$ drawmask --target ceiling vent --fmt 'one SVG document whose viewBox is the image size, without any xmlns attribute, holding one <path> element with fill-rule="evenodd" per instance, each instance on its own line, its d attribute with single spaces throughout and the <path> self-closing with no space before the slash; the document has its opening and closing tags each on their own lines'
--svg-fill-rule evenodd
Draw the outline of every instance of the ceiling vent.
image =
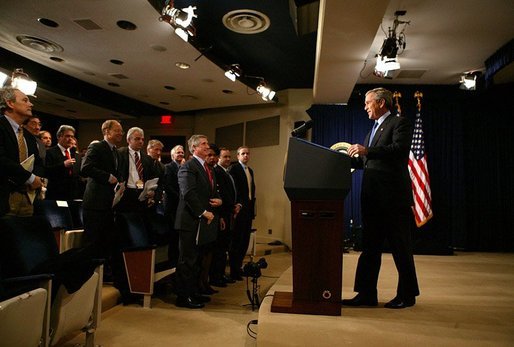
<svg viewBox="0 0 514 347">
<path fill-rule="evenodd" d="M 48 40 L 32 36 L 19 35 L 21 36 L 17 36 L 17 40 L 23 45 L 30 48 L 41 52 L 48 53 L 63 52 L 63 47 L 55 43 Z"/>
<path fill-rule="evenodd" d="M 73 21 L 84 29 L 89 31 L 90 30 L 98 30 L 102 29 L 100 26 L 93 21 L 89 19 L 76 19 L 78 20 L 73 20 Z"/>
<path fill-rule="evenodd" d="M 225 27 L 234 32 L 244 34 L 255 34 L 260 33 L 268 29 L 270 25 L 269 17 L 262 13 L 254 10 L 246 9 L 242 9 L 229 12 L 223 16 L 222 20 Z"/>
</svg>

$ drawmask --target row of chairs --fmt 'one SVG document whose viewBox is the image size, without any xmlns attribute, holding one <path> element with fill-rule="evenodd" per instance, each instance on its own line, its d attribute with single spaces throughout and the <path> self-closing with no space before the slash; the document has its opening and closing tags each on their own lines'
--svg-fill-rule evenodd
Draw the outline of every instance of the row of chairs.
<svg viewBox="0 0 514 347">
<path fill-rule="evenodd" d="M 51 226 L 44 217 L 0 217 L 0 328 L 1 344 L 8 346 L 54 346 L 64 337 L 75 331 L 85 331 L 85 346 L 94 346 L 95 332 L 100 320 L 103 267 L 101 260 L 91 259 L 85 250 L 71 250 L 60 254 Z"/>
<path fill-rule="evenodd" d="M 168 250 L 170 227 L 163 214 L 142 215 L 134 213 L 117 213 L 116 224 L 121 236 L 123 258 L 130 291 L 133 294 L 143 294 L 143 307 L 151 308 L 151 298 L 154 292 L 154 283 L 174 273 L 175 269 L 168 261 Z M 48 220 L 54 231 L 56 240 L 61 252 L 74 248 L 81 247 L 83 235 L 82 200 L 63 201 L 41 200 L 34 205 L 34 214 L 43 216 Z"/>
</svg>

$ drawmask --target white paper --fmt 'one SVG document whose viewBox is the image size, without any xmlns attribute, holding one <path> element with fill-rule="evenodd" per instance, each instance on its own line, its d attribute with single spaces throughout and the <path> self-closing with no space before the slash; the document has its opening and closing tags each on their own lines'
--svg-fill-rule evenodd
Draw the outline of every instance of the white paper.
<svg viewBox="0 0 514 347">
<path fill-rule="evenodd" d="M 24 169 L 32 173 L 34 168 L 34 163 L 35 159 L 34 154 L 31 154 L 29 157 L 22 162 L 20 163 Z"/>
<path fill-rule="evenodd" d="M 113 207 L 117 204 L 118 204 L 122 197 L 125 189 L 125 182 L 121 182 L 121 183 L 118 182 L 115 187 L 114 189 L 115 193 L 113 200 L 112 207 Z"/>
<path fill-rule="evenodd" d="M 57 200 L 56 199 L 57 206 L 60 207 L 68 207 L 68 205 L 67 201 Z"/>
<path fill-rule="evenodd" d="M 148 193 L 155 190 L 157 188 L 158 184 L 159 178 L 154 178 L 152 179 L 151 179 L 146 182 L 145 183 L 143 190 L 140 194 L 138 199 L 140 200 L 138 201 L 145 201 Z"/>
</svg>

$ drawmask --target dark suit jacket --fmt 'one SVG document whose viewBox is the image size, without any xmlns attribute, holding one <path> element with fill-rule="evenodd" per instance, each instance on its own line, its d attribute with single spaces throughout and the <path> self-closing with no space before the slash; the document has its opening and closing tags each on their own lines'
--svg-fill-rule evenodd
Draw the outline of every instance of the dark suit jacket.
<svg viewBox="0 0 514 347">
<path fill-rule="evenodd" d="M 47 150 L 46 157 L 46 170 L 48 181 L 46 196 L 46 199 L 51 200 L 66 200 L 81 199 L 82 197 L 79 192 L 79 182 L 80 158 L 73 150 L 69 153 L 77 160 L 75 164 L 71 169 L 72 175 L 69 174 L 69 168 L 64 167 L 64 162 L 67 158 L 63 155 L 59 146 L 55 146 Z"/>
<path fill-rule="evenodd" d="M 165 165 L 165 171 L 163 185 L 164 192 L 166 193 L 166 197 L 164 202 L 165 206 L 165 214 L 168 216 L 172 226 L 174 225 L 176 214 L 180 196 L 180 191 L 178 181 L 178 176 L 179 166 L 176 162 L 172 160 L 171 162 Z"/>
<path fill-rule="evenodd" d="M 31 175 L 31 173 L 27 171 L 20 165 L 19 158 L 18 142 L 11 125 L 4 115 L 0 115 L 0 216 L 9 211 L 9 196 L 11 192 L 18 191 L 25 188 L 24 184 Z M 34 153 L 35 159 L 33 173 L 37 176 L 44 177 L 44 168 L 42 160 L 39 155 L 35 137 L 25 130 L 24 135 L 28 150 L 28 156 Z"/>
<path fill-rule="evenodd" d="M 249 199 L 249 193 L 248 184 L 247 180 L 246 175 L 242 166 L 238 161 L 229 167 L 229 172 L 234 179 L 237 195 L 237 201 L 242 204 L 242 208 L 240 213 L 248 214 L 250 218 L 254 219 L 255 215 L 255 183 L 253 170 L 249 166 L 248 168 L 252 177 L 251 192 L 252 200 Z"/>
<path fill-rule="evenodd" d="M 212 198 L 220 198 L 216 190 L 216 179 L 213 174 L 214 188 L 211 188 L 208 176 L 204 168 L 197 159 L 193 158 L 180 167 L 178 174 L 178 180 L 180 191 L 180 197 L 176 215 L 175 230 L 196 231 L 199 223 L 201 214 L 206 210 L 213 212 L 208 202 Z"/>
<path fill-rule="evenodd" d="M 83 209 L 104 210 L 111 209 L 114 196 L 114 189 L 115 185 L 108 182 L 109 178 L 111 174 L 119 179 L 117 172 L 116 165 L 113 152 L 106 140 L 89 145 L 87 152 L 82 163 L 80 174 L 88 179 L 83 199 Z"/>
<path fill-rule="evenodd" d="M 232 183 L 231 175 L 218 165 L 214 167 L 214 173 L 215 175 L 219 193 L 223 202 L 220 211 L 220 215 L 226 220 L 224 221 L 230 222 L 230 218 L 235 204 L 236 204 L 236 193 L 234 185 Z"/>
<path fill-rule="evenodd" d="M 118 173 L 121 181 L 128 182 L 129 172 L 129 162 L 130 160 L 129 155 L 129 151 L 128 147 L 123 147 L 118 149 L 119 164 L 118 167 Z M 145 182 L 150 179 L 158 177 L 154 169 L 153 163 L 153 159 L 148 155 L 142 151 L 140 151 L 140 157 L 143 167 L 143 181 Z"/>
<path fill-rule="evenodd" d="M 361 194 L 361 202 L 363 217 L 379 213 L 391 213 L 398 212 L 398 209 L 408 209 L 412 204 L 411 184 L 408 171 L 408 158 L 412 136 L 412 127 L 408 119 L 390 114 L 378 128 L 371 144 L 368 148 L 368 155 L 364 157 L 354 158 L 353 163 L 355 167 L 364 169 Z M 365 145 L 369 142 L 370 132 L 365 139 Z"/>
</svg>

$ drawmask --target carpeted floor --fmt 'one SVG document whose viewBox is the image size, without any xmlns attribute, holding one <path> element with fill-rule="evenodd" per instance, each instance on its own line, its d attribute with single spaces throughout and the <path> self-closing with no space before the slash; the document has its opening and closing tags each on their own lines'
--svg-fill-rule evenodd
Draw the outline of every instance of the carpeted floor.
<svg viewBox="0 0 514 347">
<path fill-rule="evenodd" d="M 453 256 L 415 256 L 421 292 L 415 307 L 402 310 L 388 310 L 381 306 L 394 296 L 397 277 L 391 255 L 384 253 L 379 285 L 379 308 L 342 308 L 342 317 L 279 314 L 269 312 L 270 296 L 264 299 L 259 313 L 251 309 L 246 293 L 246 283 L 242 282 L 220 289 L 220 293 L 214 295 L 211 303 L 201 310 L 192 310 L 174 307 L 174 295 L 162 295 L 152 299 L 153 309 L 144 309 L 136 305 L 114 307 L 103 314 L 102 321 L 97 333 L 96 343 L 105 347 L 128 346 L 239 346 L 339 346 L 343 345 L 364 346 L 514 346 L 514 254 L 468 253 L 458 253 Z M 261 299 L 271 287 L 271 294 L 274 290 L 291 291 L 291 255 L 287 253 L 277 253 L 265 256 L 269 265 L 259 280 Z M 354 295 L 352 289 L 358 253 L 352 252 L 343 256 L 343 296 L 348 298 Z M 257 341 L 250 337 L 246 330 L 248 322 L 259 318 L 259 324 L 249 326 L 258 333 Z M 69 347 L 84 341 L 81 334 L 60 345 Z"/>
<path fill-rule="evenodd" d="M 246 280 L 230 285 L 226 288 L 217 288 L 220 292 L 212 296 L 212 302 L 206 305 L 205 309 L 197 310 L 178 308 L 174 305 L 175 295 L 171 294 L 167 295 L 160 294 L 152 299 L 152 309 L 145 309 L 135 304 L 127 306 L 118 305 L 103 313 L 101 323 L 96 335 L 96 343 L 105 347 L 158 347 L 181 346 L 256 346 L 256 341 L 247 334 L 247 323 L 258 318 L 258 307 L 253 312 L 247 295 Z M 262 270 L 263 275 L 257 280 L 260 296 L 263 297 L 280 276 L 291 266 L 291 254 L 283 252 L 264 256 L 268 264 L 268 268 Z M 84 342 L 84 335 L 81 334 L 59 344 L 64 347 L 71 347 Z M 253 285 L 250 280 L 250 291 Z"/>
<path fill-rule="evenodd" d="M 482 253 L 458 253 L 453 256 L 415 256 L 418 277 L 421 293 L 414 307 L 398 310 L 385 309 L 382 305 L 395 296 L 397 277 L 391 254 L 383 254 L 379 285 L 379 308 L 342 307 L 342 316 L 336 317 L 305 315 L 279 314 L 270 312 L 271 298 L 266 298 L 260 308 L 257 343 L 259 347 L 286 346 L 339 346 L 343 345 L 392 347 L 403 346 L 514 346 L 514 254 Z M 348 298 L 354 297 L 353 286 L 358 252 L 343 255 L 343 297 Z M 272 286 L 272 291 L 291 291 L 292 278 L 291 268 Z"/>
</svg>

